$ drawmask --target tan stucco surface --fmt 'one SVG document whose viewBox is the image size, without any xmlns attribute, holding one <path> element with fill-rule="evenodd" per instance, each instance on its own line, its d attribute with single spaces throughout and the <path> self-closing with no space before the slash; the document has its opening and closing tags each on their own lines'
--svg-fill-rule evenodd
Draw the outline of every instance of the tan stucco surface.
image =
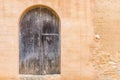
<svg viewBox="0 0 120 80">
<path fill-rule="evenodd" d="M 94 68 L 90 62 L 90 55 L 91 57 L 90 47 L 93 42 L 94 34 L 93 26 L 95 26 L 92 23 L 93 16 L 92 9 L 92 1 L 88 0 L 0 0 L 0 47 L 0 80 L 18 80 L 19 78 L 19 22 L 20 18 L 25 11 L 25 10 L 34 5 L 44 5 L 49 7 L 56 11 L 56 12 L 59 16 L 61 21 L 61 73 L 59 77 L 51 80 L 97 80 L 96 77 L 96 73 L 94 70 Z M 47 79 L 50 80 L 50 79 L 51 78 Z"/>
<path fill-rule="evenodd" d="M 119 80 L 120 78 L 120 71 L 119 73 L 120 69 L 120 0 L 94 0 L 94 8 L 93 13 L 94 17 L 93 21 L 94 25 L 94 30 L 96 34 L 100 36 L 99 42 L 96 42 L 96 44 L 100 47 L 97 47 L 96 49 L 94 48 L 92 55 L 93 54 L 94 63 L 95 68 L 98 72 L 100 80 Z"/>
<path fill-rule="evenodd" d="M 99 35 L 100 33 L 101 39 L 102 37 L 101 42 L 103 42 L 104 51 L 105 49 L 106 51 L 115 53 L 115 52 L 120 50 L 119 45 L 120 47 L 120 42 L 119 44 L 120 39 L 119 35 L 120 33 L 119 29 L 120 23 L 120 12 L 119 14 L 120 10 L 120 6 L 119 3 L 120 5 L 120 0 L 98 0 L 100 1 L 96 0 L 95 1 L 95 8 L 94 13 L 95 17 L 94 21 L 96 34 L 97 32 Z"/>
</svg>

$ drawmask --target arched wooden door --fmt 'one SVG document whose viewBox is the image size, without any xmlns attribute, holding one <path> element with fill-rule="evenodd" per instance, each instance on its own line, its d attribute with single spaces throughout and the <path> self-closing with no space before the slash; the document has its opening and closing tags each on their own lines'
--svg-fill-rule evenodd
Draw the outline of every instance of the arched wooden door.
<svg viewBox="0 0 120 80">
<path fill-rule="evenodd" d="M 19 67 L 19 73 L 22 74 L 35 74 L 39 75 L 48 74 L 59 74 L 60 72 L 60 41 L 59 28 L 60 22 L 58 17 L 54 11 L 46 7 L 42 6 L 30 10 L 24 15 L 20 21 L 20 44 Z"/>
</svg>

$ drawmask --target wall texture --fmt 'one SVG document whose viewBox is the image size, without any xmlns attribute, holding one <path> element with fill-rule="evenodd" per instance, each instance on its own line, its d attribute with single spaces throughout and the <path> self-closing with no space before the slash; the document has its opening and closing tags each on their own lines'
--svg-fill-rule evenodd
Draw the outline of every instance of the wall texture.
<svg viewBox="0 0 120 80">
<path fill-rule="evenodd" d="M 120 63 L 119 64 L 120 58 L 120 29 L 119 31 L 120 27 L 120 0 L 94 0 L 94 11 L 93 9 L 94 17 L 93 21 L 94 23 L 94 29 L 95 33 L 99 35 L 100 37 L 99 41 L 96 42 L 97 46 L 97 47 L 93 49 L 93 61 L 95 65 L 94 65 L 96 70 L 98 71 L 99 77 L 100 80 L 119 80 L 120 78 L 120 67 L 119 69 Z"/>
<path fill-rule="evenodd" d="M 61 22 L 61 73 L 57 78 L 52 76 L 51 80 L 96 80 L 96 74 L 92 65 L 93 64 L 89 62 L 91 54 L 89 46 L 95 41 L 93 41 L 94 33 L 92 22 L 92 16 L 93 16 L 91 12 L 92 6 L 92 1 L 88 0 L 0 0 L 0 28 L 0 54 L 0 80 L 18 80 L 20 76 L 19 73 L 19 22 L 20 18 L 24 12 L 25 12 L 27 11 L 25 10 L 34 5 L 45 5 L 51 8 L 57 12 L 60 18 Z M 49 76 L 47 76 L 48 78 L 50 80 Z"/>
<path fill-rule="evenodd" d="M 105 50 L 111 53 L 115 53 L 115 52 L 120 50 L 119 45 L 120 47 L 120 42 L 119 44 L 120 39 L 119 35 L 120 33 L 119 29 L 120 23 L 120 19 L 119 15 L 120 17 L 119 11 L 120 13 L 120 1 L 118 0 L 98 0 L 100 1 L 95 0 L 94 6 L 95 4 L 94 10 L 95 8 L 94 13 L 95 17 L 94 18 L 95 32 L 99 34 L 101 37 L 101 41 L 103 44 L 103 46 L 104 50 Z"/>
</svg>

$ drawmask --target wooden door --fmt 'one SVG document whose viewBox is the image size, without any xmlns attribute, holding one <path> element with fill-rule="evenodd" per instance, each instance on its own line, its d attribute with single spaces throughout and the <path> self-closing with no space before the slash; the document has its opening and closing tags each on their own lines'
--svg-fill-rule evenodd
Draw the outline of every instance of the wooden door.
<svg viewBox="0 0 120 80">
<path fill-rule="evenodd" d="M 35 74 L 39 75 L 48 74 L 59 74 L 60 72 L 60 48 L 59 31 L 59 19 L 55 13 L 55 12 L 50 9 L 49 9 L 45 7 L 38 7 L 40 8 L 36 8 L 29 11 L 24 15 L 20 22 L 20 51 L 19 70 L 20 74 Z"/>
</svg>

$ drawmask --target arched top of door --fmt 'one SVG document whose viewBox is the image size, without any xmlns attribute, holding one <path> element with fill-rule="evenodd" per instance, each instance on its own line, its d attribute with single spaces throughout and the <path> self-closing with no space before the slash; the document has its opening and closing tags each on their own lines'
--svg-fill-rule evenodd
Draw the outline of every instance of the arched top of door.
<svg viewBox="0 0 120 80">
<path fill-rule="evenodd" d="M 60 19 L 60 17 L 55 10 L 48 6 L 40 4 L 36 4 L 38 5 L 33 5 L 25 9 L 21 15 L 19 19 L 19 25 L 21 21 L 26 14 L 30 11 L 37 8 L 45 8 L 52 12 L 55 16 L 56 14 L 56 16 L 59 20 L 59 22 L 61 22 Z"/>
</svg>

